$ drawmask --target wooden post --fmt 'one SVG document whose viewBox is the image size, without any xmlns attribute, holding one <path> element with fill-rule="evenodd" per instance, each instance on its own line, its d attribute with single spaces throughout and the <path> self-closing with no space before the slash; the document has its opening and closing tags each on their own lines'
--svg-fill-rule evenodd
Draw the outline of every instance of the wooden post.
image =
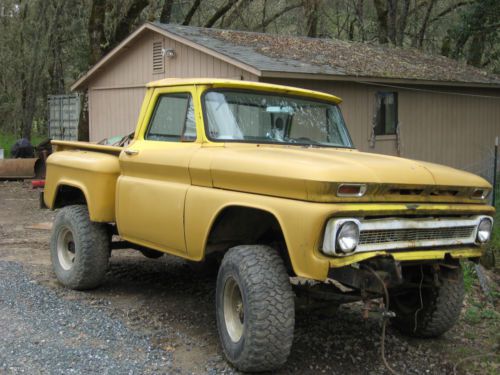
<svg viewBox="0 0 500 375">
<path fill-rule="evenodd" d="M 497 136 L 495 140 L 494 159 L 493 178 L 493 188 L 492 203 L 494 207 L 496 202 L 497 178 L 497 165 L 498 155 L 499 137 Z"/>
</svg>

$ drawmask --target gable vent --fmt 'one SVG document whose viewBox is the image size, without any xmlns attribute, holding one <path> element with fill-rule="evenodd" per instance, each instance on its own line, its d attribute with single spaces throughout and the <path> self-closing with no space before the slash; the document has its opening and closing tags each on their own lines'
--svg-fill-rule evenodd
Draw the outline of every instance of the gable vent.
<svg viewBox="0 0 500 375">
<path fill-rule="evenodd" d="M 155 74 L 160 73 L 164 73 L 164 62 L 163 45 L 163 41 L 156 41 L 154 42 L 153 43 L 153 73 Z"/>
</svg>

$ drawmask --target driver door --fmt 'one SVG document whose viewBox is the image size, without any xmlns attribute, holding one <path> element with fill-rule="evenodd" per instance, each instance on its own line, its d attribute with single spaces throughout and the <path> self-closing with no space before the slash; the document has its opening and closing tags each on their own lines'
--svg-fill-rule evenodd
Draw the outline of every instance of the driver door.
<svg viewBox="0 0 500 375">
<path fill-rule="evenodd" d="M 191 184 L 189 165 L 192 156 L 200 147 L 200 137 L 196 130 L 196 120 L 199 110 L 194 106 L 195 91 L 194 87 L 169 87 L 154 90 L 144 121 L 133 143 L 120 154 L 121 175 L 117 184 L 117 225 L 121 237 L 129 241 L 156 249 L 181 255 L 187 253 L 184 234 L 184 204 L 187 191 Z"/>
</svg>

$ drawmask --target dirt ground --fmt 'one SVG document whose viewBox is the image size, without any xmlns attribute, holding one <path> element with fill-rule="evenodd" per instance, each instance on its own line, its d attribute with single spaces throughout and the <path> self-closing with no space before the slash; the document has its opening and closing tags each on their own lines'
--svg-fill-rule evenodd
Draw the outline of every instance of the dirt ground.
<svg viewBox="0 0 500 375">
<path fill-rule="evenodd" d="M 0 182 L 0 263 L 20 265 L 20 271 L 26 274 L 29 280 L 68 304 L 77 302 L 90 311 L 96 311 L 104 318 L 119 322 L 130 332 L 144 340 L 153 348 L 172 360 L 167 368 L 155 369 L 152 373 L 211 374 L 236 372 L 224 359 L 218 340 L 214 312 L 214 295 L 215 277 L 194 273 L 183 260 L 167 256 L 156 260 L 148 259 L 133 250 L 118 250 L 113 252 L 105 284 L 98 289 L 88 292 L 77 292 L 65 289 L 56 280 L 51 269 L 49 251 L 50 224 L 54 217 L 54 212 L 39 209 L 38 195 L 27 182 Z M 359 304 L 342 306 L 336 313 L 306 307 L 297 312 L 294 343 L 289 361 L 279 374 L 386 374 L 380 355 L 380 319 L 376 315 L 363 320 Z M 475 281 L 467 298 L 460 323 L 441 338 L 432 340 L 408 339 L 389 327 L 386 343 L 388 361 L 395 370 L 402 374 L 453 374 L 457 364 L 457 374 L 499 374 L 498 356 L 470 357 L 478 354 L 499 353 L 499 310 L 480 293 Z M 26 368 L 23 358 L 0 353 L 0 371 L 35 373 Z M 9 325 L 9 302 L 0 297 L 0 307 L 7 312 L 0 316 L 0 328 Z M 92 346 L 93 342 L 84 335 L 71 338 L 72 345 Z M 3 347 L 12 345 L 0 334 Z M 22 339 L 30 343 L 31 337 L 26 334 Z M 59 368 L 66 366 L 64 362 L 58 364 Z M 143 371 L 129 370 L 135 374 Z M 0 279 L 7 276 L 0 274 Z"/>
</svg>

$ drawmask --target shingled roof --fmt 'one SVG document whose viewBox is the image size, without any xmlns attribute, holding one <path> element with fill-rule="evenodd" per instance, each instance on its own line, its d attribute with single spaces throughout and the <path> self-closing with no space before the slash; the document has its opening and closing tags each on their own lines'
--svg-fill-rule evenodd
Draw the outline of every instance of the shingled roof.
<svg viewBox="0 0 500 375">
<path fill-rule="evenodd" d="M 191 41 L 233 59 L 249 65 L 262 72 L 276 72 L 306 74 L 316 74 L 337 76 L 412 80 L 419 81 L 434 81 L 456 83 L 485 84 L 500 87 L 500 77 L 485 71 L 445 57 L 425 54 L 415 49 L 406 49 L 356 42 L 349 42 L 336 39 L 327 39 L 287 36 L 250 32 L 202 28 L 169 24 L 154 23 L 154 25 L 168 32 Z"/>
<path fill-rule="evenodd" d="M 308 38 L 229 30 L 212 29 L 157 23 L 145 23 L 103 58 L 72 85 L 71 90 L 81 89 L 91 77 L 119 53 L 124 51 L 129 44 L 144 32 L 156 32 L 234 65 L 259 77 L 273 77 L 328 80 L 350 80 L 380 82 L 401 82 L 409 84 L 454 85 L 454 86 L 500 88 L 500 76 L 470 66 L 442 56 L 428 55 L 414 49 L 406 49 L 355 42 L 349 42 L 333 39 Z"/>
</svg>

